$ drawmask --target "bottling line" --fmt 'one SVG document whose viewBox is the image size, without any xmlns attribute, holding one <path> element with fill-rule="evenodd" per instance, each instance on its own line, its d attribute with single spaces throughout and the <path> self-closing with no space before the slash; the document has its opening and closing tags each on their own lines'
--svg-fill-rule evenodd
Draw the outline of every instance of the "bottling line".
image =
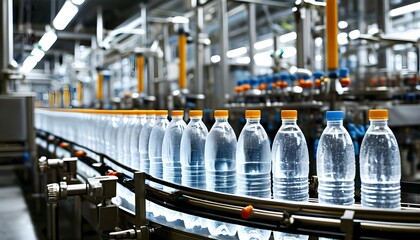
<svg viewBox="0 0 420 240">
<path fill-rule="evenodd" d="M 85 0 L 31 1 L 1 0 L 0 117 L 0 208 L 0 223 L 5 226 L 0 235 L 7 239 L 303 239 L 419 239 L 420 232 L 420 3 L 412 0 L 357 1 L 343 0 L 307 0 L 285 1 L 237 0 L 144 0 L 111 1 Z M 305 153 L 308 159 L 307 188 L 308 201 L 293 201 L 260 197 L 222 190 L 225 178 L 219 175 L 220 192 L 186 184 L 184 179 L 195 174 L 184 171 L 185 165 L 172 165 L 174 173 L 179 168 L 179 182 L 167 180 L 165 165 L 152 166 L 150 135 L 154 127 L 150 116 L 161 115 L 164 130 L 177 115 L 184 124 L 199 116 L 206 136 L 219 116 L 215 115 L 217 109 L 227 109 L 226 120 L 236 136 L 234 148 L 249 119 L 253 109 L 270 146 L 261 156 L 269 155 L 270 169 L 274 168 L 271 152 L 284 120 L 283 110 L 296 110 L 298 114 L 293 115 L 304 135 Z M 391 149 L 398 152 L 397 163 L 389 166 L 379 160 L 373 161 L 397 171 L 399 208 L 370 208 L 361 203 L 366 190 L 361 174 L 364 140 L 370 128 L 371 109 L 386 109 L 386 117 L 382 116 L 398 144 L 382 150 L 383 154 Z M 318 195 L 324 183 L 319 171 L 320 143 L 331 110 L 342 114 L 340 120 L 351 143 L 354 167 L 352 205 L 325 204 Z M 210 220 L 232 227 L 233 233 L 215 234 L 207 225 Z M 178 157 L 187 151 L 192 153 L 200 147 L 181 147 L 181 133 L 177 148 Z M 274 197 L 274 172 L 268 171 L 270 186 L 269 195 Z M 240 228 L 269 233 L 264 236 L 240 233 Z M 202 223 L 189 227 L 185 216 L 194 216 Z M 163 134 L 157 144 L 161 160 L 165 146 Z M 203 177 L 209 170 L 202 165 L 195 169 Z M 381 181 L 390 180 L 390 172 L 381 173 Z M 262 143 L 256 142 L 246 146 L 251 149 Z M 148 141 L 141 141 L 142 134 L 147 134 Z M 191 140 L 192 146 L 200 142 L 198 138 Z M 377 201 L 389 201 L 380 194 Z M 381 191 L 391 191 L 384 186 Z M 161 209 L 158 215 L 153 209 Z"/>
</svg>

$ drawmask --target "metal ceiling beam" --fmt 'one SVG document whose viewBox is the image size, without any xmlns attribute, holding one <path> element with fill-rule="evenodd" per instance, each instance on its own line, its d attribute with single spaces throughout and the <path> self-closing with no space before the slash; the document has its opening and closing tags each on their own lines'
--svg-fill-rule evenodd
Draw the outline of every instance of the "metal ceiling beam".
<svg viewBox="0 0 420 240">
<path fill-rule="evenodd" d="M 58 39 L 63 40 L 86 40 L 90 41 L 95 35 L 94 34 L 86 33 L 73 32 L 63 31 L 58 31 L 56 32 Z M 44 30 L 35 30 L 33 34 L 37 37 L 42 37 L 45 32 Z"/>
</svg>

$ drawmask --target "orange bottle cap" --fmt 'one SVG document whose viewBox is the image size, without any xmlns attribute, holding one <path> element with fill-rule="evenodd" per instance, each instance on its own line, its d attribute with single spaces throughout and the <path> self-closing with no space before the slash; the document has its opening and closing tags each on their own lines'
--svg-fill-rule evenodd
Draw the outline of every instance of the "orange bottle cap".
<svg viewBox="0 0 420 240">
<path fill-rule="evenodd" d="M 320 79 L 316 79 L 315 81 L 315 85 L 316 87 L 320 87 L 321 85 L 321 80 Z"/>
<path fill-rule="evenodd" d="M 202 117 L 203 115 L 203 114 L 202 110 L 190 110 L 189 113 L 190 117 Z"/>
<path fill-rule="evenodd" d="M 297 119 L 297 116 L 298 114 L 296 110 L 282 110 L 281 113 L 281 118 L 284 119 Z"/>
<path fill-rule="evenodd" d="M 229 114 L 228 110 L 215 110 L 214 113 L 214 117 L 217 118 L 227 118 Z"/>
<path fill-rule="evenodd" d="M 260 118 L 261 116 L 261 111 L 259 110 L 246 110 L 245 115 L 246 118 Z"/>
<path fill-rule="evenodd" d="M 156 110 L 155 113 L 157 116 L 168 116 L 168 110 Z"/>
<path fill-rule="evenodd" d="M 351 82 L 350 79 L 351 78 L 342 78 L 341 77 L 340 82 L 343 86 L 349 86 Z"/>
<path fill-rule="evenodd" d="M 174 117 L 180 117 L 184 116 L 184 111 L 182 110 L 174 110 L 171 112 L 171 116 Z"/>
<path fill-rule="evenodd" d="M 151 115 L 155 115 L 155 110 L 147 110 L 147 111 L 146 115 L 151 116 Z"/>
<path fill-rule="evenodd" d="M 285 81 L 283 82 L 281 82 L 281 88 L 286 88 L 288 85 L 289 84 Z"/>
<path fill-rule="evenodd" d="M 376 109 L 378 110 L 369 110 L 369 119 L 372 120 L 388 120 L 388 110 L 380 109 Z"/>
</svg>

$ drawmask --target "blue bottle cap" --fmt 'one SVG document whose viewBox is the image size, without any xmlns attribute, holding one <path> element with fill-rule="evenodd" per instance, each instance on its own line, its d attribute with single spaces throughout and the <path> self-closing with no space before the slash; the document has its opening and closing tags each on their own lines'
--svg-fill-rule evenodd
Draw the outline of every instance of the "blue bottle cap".
<svg viewBox="0 0 420 240">
<path fill-rule="evenodd" d="M 291 82 L 292 81 L 296 81 L 297 77 L 295 74 L 291 74 L 290 77 Z"/>
<path fill-rule="evenodd" d="M 255 78 L 251 78 L 250 81 L 249 80 L 251 86 L 259 85 L 258 84 L 258 80 Z"/>
<path fill-rule="evenodd" d="M 327 111 L 326 114 L 326 120 L 329 121 L 339 120 L 343 120 L 344 116 L 344 112 L 342 111 Z"/>
<path fill-rule="evenodd" d="M 340 68 L 339 71 L 339 77 L 342 78 L 348 77 L 349 73 L 349 69 L 347 68 Z"/>
<path fill-rule="evenodd" d="M 263 76 L 259 76 L 258 79 L 258 85 L 262 85 L 260 84 L 265 83 L 265 77 Z"/>
<path fill-rule="evenodd" d="M 242 84 L 250 84 L 250 79 L 244 79 L 243 81 L 242 79 Z"/>
<path fill-rule="evenodd" d="M 320 71 L 315 71 L 313 74 L 314 79 L 320 79 L 323 75 L 324 77 L 324 72 Z"/>
<path fill-rule="evenodd" d="M 283 72 L 281 73 L 280 74 L 280 79 L 283 81 L 287 81 L 291 78 L 289 78 L 289 74 L 287 72 Z"/>
<path fill-rule="evenodd" d="M 237 80 L 237 86 L 241 86 L 243 84 L 243 80 Z"/>
</svg>

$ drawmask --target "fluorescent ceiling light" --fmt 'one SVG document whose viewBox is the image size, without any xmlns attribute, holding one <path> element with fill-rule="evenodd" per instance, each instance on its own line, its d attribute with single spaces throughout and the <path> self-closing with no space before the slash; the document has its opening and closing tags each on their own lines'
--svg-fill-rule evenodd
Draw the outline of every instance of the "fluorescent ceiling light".
<svg viewBox="0 0 420 240">
<path fill-rule="evenodd" d="M 345 21 L 340 21 L 338 22 L 338 26 L 340 29 L 344 29 L 348 27 L 348 23 Z"/>
<path fill-rule="evenodd" d="M 287 47 L 283 48 L 284 52 L 282 56 L 284 58 L 288 58 L 296 55 L 297 53 L 297 49 L 294 47 Z"/>
<path fill-rule="evenodd" d="M 322 61 L 322 55 L 316 55 L 315 58 L 316 61 Z"/>
<path fill-rule="evenodd" d="M 229 58 L 234 58 L 242 55 L 247 53 L 247 48 L 245 47 L 242 47 L 238 48 L 227 51 L 226 56 Z"/>
<path fill-rule="evenodd" d="M 181 16 L 174 16 L 173 18 L 172 16 L 171 22 L 174 23 L 183 24 L 187 24 L 189 23 L 189 19 L 185 17 Z"/>
<path fill-rule="evenodd" d="M 222 58 L 218 55 L 214 55 L 213 57 L 212 55 L 210 59 L 212 63 L 218 63 L 221 59 Z"/>
<path fill-rule="evenodd" d="M 72 3 L 76 5 L 80 5 L 84 3 L 85 0 L 72 0 Z"/>
<path fill-rule="evenodd" d="M 406 14 L 407 13 L 414 12 L 420 10 L 420 2 L 418 2 L 416 3 L 410 4 L 408 5 L 393 9 L 389 11 L 389 15 L 392 17 L 394 17 Z"/>
<path fill-rule="evenodd" d="M 319 47 L 322 46 L 323 40 L 321 37 L 317 37 L 315 40 L 315 45 Z"/>
<path fill-rule="evenodd" d="M 36 58 L 34 59 L 38 62 L 44 57 L 45 53 L 45 52 L 40 49 L 36 47 L 32 50 L 31 55 L 32 56 Z"/>
<path fill-rule="evenodd" d="M 267 67 L 268 67 L 272 66 L 273 62 L 273 60 L 271 56 L 271 52 L 270 51 L 266 51 L 264 52 L 258 53 L 254 55 L 254 61 L 256 66 Z"/>
<path fill-rule="evenodd" d="M 263 40 L 255 43 L 254 46 L 255 49 L 258 50 L 270 47 L 273 45 L 273 39 L 265 39 L 267 40 Z"/>
<path fill-rule="evenodd" d="M 341 34 L 340 32 L 337 36 L 338 44 L 340 45 L 344 45 L 348 43 L 348 39 L 347 38 L 348 34 L 343 32 Z"/>
<path fill-rule="evenodd" d="M 22 68 L 21 66 L 21 71 L 24 73 L 28 73 L 35 67 L 38 62 L 34 56 L 30 56 L 28 57 L 27 57 L 23 63 Z"/>
<path fill-rule="evenodd" d="M 44 34 L 41 38 L 38 44 L 44 52 L 49 50 L 54 43 L 56 42 L 57 38 L 57 36 L 54 31 L 49 31 L 45 33 Z"/>
<path fill-rule="evenodd" d="M 357 28 L 356 30 L 354 30 L 350 32 L 349 33 L 349 38 L 351 39 L 355 39 L 359 38 L 360 34 L 360 32 Z"/>
<path fill-rule="evenodd" d="M 297 36 L 296 32 L 292 32 L 285 34 L 279 37 L 280 42 L 283 43 L 289 42 L 294 40 L 298 37 Z"/>
<path fill-rule="evenodd" d="M 78 7 L 75 5 L 69 0 L 67 0 L 56 16 L 53 21 L 53 25 L 55 29 L 60 30 L 64 30 L 77 13 L 78 11 Z"/>
<path fill-rule="evenodd" d="M 237 58 L 236 61 L 238 64 L 249 64 L 250 62 L 250 57 L 239 57 L 241 58 Z"/>
</svg>

